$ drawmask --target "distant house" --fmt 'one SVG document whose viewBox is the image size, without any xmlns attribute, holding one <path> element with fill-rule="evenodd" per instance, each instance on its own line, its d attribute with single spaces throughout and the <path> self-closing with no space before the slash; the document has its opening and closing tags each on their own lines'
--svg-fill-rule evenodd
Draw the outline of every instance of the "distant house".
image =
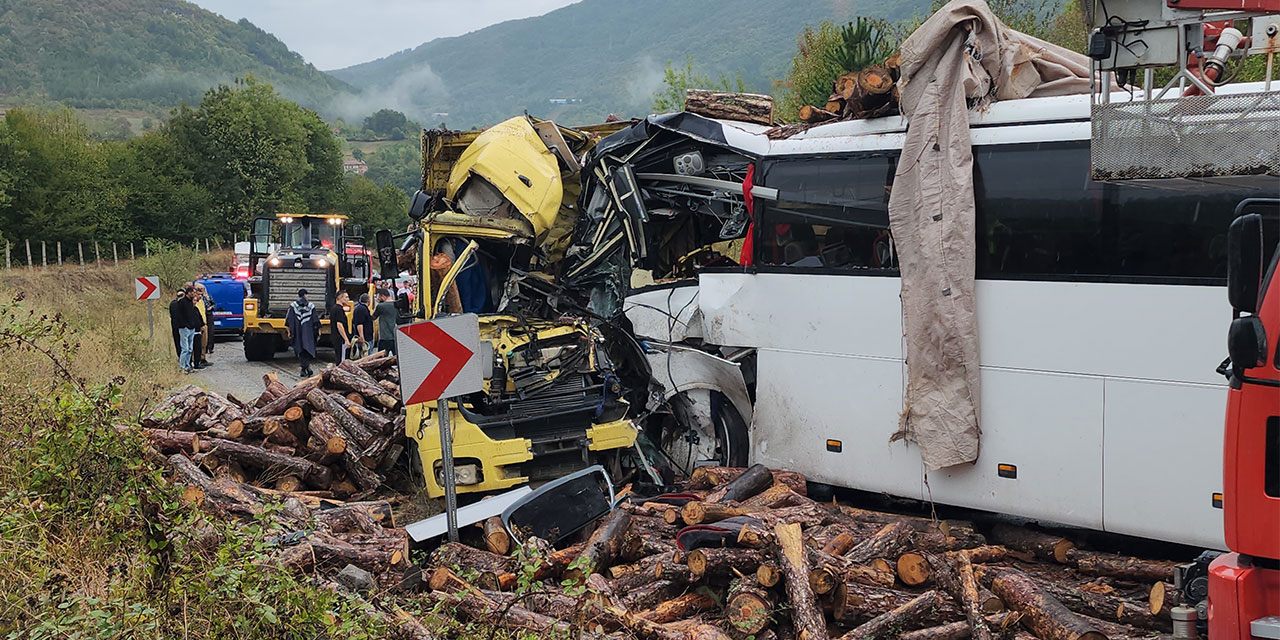
<svg viewBox="0 0 1280 640">
<path fill-rule="evenodd" d="M 552 104 L 562 105 L 567 104 L 574 104 L 583 102 L 581 98 L 549 98 L 549 103 Z"/>
<path fill-rule="evenodd" d="M 357 159 L 345 160 L 343 166 L 343 171 L 346 173 L 354 173 L 360 175 L 364 175 L 368 169 L 368 165 L 362 161 Z"/>
</svg>

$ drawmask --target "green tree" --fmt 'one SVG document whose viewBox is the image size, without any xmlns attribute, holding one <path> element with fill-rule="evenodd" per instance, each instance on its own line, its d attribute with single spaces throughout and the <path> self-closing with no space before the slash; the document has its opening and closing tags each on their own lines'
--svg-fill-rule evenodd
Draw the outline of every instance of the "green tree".
<svg viewBox="0 0 1280 640">
<path fill-rule="evenodd" d="M 403 130 L 408 120 L 404 113 L 390 109 L 382 109 L 367 117 L 364 121 L 364 127 L 369 130 L 380 136 L 391 136 L 394 131 L 398 129 Z"/>
<path fill-rule="evenodd" d="M 715 80 L 708 76 L 694 71 L 692 56 L 686 56 L 684 67 L 676 69 L 669 60 L 666 64 L 662 86 L 654 95 L 652 107 L 658 114 L 683 110 L 686 91 L 690 89 L 702 89 L 735 92 L 747 91 L 740 73 L 734 79 L 723 74 Z"/>
<path fill-rule="evenodd" d="M 378 229 L 390 229 L 397 232 L 403 230 L 409 222 L 407 196 L 399 188 L 392 184 L 379 185 L 365 176 L 357 175 L 347 175 L 345 182 L 345 202 L 342 209 L 350 218 L 352 222 L 361 225 L 366 236 L 371 238 Z"/>
<path fill-rule="evenodd" d="M 173 140 L 175 161 L 212 196 L 212 213 L 230 229 L 245 229 L 252 218 L 285 210 L 329 211 L 338 203 L 332 195 L 341 183 L 341 150 L 330 129 L 315 113 L 279 96 L 272 86 L 249 78 L 233 87 L 225 85 L 209 90 L 197 108 L 183 107 L 175 111 L 163 132 Z"/>
<path fill-rule="evenodd" d="M 365 176 L 377 184 L 391 184 L 397 187 L 406 195 L 412 193 L 421 187 L 421 154 L 417 145 L 412 143 L 386 144 L 363 157 L 369 168 Z"/>
<path fill-rule="evenodd" d="M 781 92 L 778 113 L 784 119 L 794 119 L 800 107 L 807 104 L 824 105 L 832 89 L 833 80 L 846 71 L 842 62 L 847 51 L 841 30 L 831 21 L 823 21 L 816 28 L 807 26 L 798 38 L 797 52 L 792 61 L 792 66 L 786 77 L 778 86 Z"/>
</svg>

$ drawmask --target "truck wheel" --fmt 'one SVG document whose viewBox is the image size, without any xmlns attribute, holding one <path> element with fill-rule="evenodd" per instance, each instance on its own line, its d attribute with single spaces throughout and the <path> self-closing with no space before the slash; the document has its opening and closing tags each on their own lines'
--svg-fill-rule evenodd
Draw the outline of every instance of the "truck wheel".
<svg viewBox="0 0 1280 640">
<path fill-rule="evenodd" d="M 710 464 L 718 466 L 746 466 L 749 446 L 748 429 L 745 421 L 731 402 L 718 391 L 694 390 L 676 395 L 669 403 L 671 414 L 663 423 L 659 441 L 669 463 L 675 466 L 678 472 L 688 475 L 698 466 Z"/>
<path fill-rule="evenodd" d="M 251 361 L 263 361 L 270 360 L 274 357 L 275 349 L 275 341 L 279 338 L 272 334 L 268 334 L 246 333 L 243 341 L 246 360 Z"/>
</svg>

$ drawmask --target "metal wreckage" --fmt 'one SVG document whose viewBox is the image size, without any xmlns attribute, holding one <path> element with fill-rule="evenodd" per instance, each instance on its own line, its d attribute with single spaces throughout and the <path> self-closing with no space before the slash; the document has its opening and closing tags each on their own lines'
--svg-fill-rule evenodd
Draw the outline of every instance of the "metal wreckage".
<svg viewBox="0 0 1280 640">
<path fill-rule="evenodd" d="M 493 347 L 485 391 L 456 399 L 449 404 L 458 492 L 487 492 L 556 477 L 598 461 L 617 479 L 636 471 L 656 482 L 701 464 L 745 465 L 752 408 L 749 392 L 754 353 L 702 346 L 695 287 L 687 287 L 702 267 L 735 266 L 751 220 L 753 155 L 728 141 L 739 132 L 719 121 L 682 113 L 573 129 L 524 115 L 479 132 L 424 131 L 423 139 L 423 190 L 415 195 L 409 212 L 415 222 L 405 234 L 379 233 L 379 252 L 385 276 L 410 271 L 424 284 L 422 296 L 398 302 L 406 322 L 448 313 L 475 312 L 480 318 L 482 342 Z M 434 404 L 409 406 L 406 425 L 430 496 L 444 494 Z"/>
</svg>

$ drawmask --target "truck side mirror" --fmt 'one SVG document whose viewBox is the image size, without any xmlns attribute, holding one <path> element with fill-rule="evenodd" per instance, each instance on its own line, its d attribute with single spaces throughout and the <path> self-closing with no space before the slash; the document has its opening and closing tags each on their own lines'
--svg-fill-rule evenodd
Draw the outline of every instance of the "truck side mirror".
<svg viewBox="0 0 1280 640">
<path fill-rule="evenodd" d="M 1233 320 L 1229 328 L 1228 341 L 1228 352 L 1234 373 L 1239 376 L 1245 369 L 1261 366 L 1266 363 L 1267 349 L 1267 340 L 1264 326 L 1259 316 L 1245 316 Z"/>
<path fill-rule="evenodd" d="M 394 279 L 399 272 L 396 256 L 393 235 L 390 230 L 381 230 L 376 233 L 377 256 L 378 255 L 380 273 L 383 279 Z"/>
<path fill-rule="evenodd" d="M 1262 259 L 1263 249 L 1262 216 L 1255 213 L 1237 217 L 1230 225 L 1227 238 L 1227 286 L 1229 302 L 1237 312 L 1256 313 L 1263 271 Z M 1234 334 L 1235 328 L 1234 323 L 1232 329 Z"/>
<path fill-rule="evenodd" d="M 408 214 L 411 219 L 418 221 L 425 217 L 429 211 L 432 197 L 421 190 L 417 190 L 412 197 Z"/>
</svg>

